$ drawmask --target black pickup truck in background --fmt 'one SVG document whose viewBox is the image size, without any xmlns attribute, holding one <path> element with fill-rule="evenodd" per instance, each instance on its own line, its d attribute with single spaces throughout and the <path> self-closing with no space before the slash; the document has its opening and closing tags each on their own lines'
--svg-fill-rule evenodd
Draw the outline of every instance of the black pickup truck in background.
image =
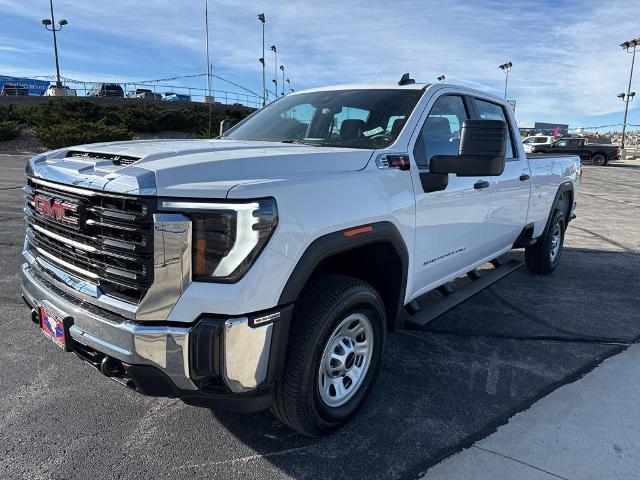
<svg viewBox="0 0 640 480">
<path fill-rule="evenodd" d="M 607 144 L 590 144 L 586 138 L 562 138 L 548 145 L 532 146 L 531 153 L 564 153 L 568 154 L 579 155 L 582 162 L 591 161 L 594 165 L 601 166 L 606 165 L 609 161 L 619 159 L 620 157 L 620 149 L 617 145 Z"/>
</svg>

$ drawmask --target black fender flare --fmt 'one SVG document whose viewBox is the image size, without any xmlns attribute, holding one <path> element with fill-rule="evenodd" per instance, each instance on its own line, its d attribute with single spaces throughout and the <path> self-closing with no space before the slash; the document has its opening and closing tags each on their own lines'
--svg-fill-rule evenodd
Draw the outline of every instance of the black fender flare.
<svg viewBox="0 0 640 480">
<path fill-rule="evenodd" d="M 404 303 L 408 274 L 409 256 L 407 247 L 401 234 L 393 223 L 386 221 L 356 226 L 326 234 L 314 240 L 307 248 L 297 263 L 282 291 L 278 303 L 282 305 L 295 302 L 318 265 L 324 260 L 334 255 L 346 252 L 360 247 L 377 243 L 386 242 L 391 244 L 400 258 L 402 265 L 402 283 L 398 300 L 398 314 Z M 360 229 L 367 229 L 371 227 L 370 231 L 350 236 L 345 233 Z"/>
<path fill-rule="evenodd" d="M 555 210 L 559 202 L 560 197 L 565 193 L 568 192 L 570 193 L 569 211 L 567 215 L 565 230 L 568 225 L 570 221 L 570 216 L 575 196 L 574 195 L 574 187 L 572 181 L 566 181 L 561 183 L 557 191 L 553 202 L 552 203 L 546 223 L 545 228 L 539 238 L 543 238 L 546 234 L 548 230 Z"/>
</svg>

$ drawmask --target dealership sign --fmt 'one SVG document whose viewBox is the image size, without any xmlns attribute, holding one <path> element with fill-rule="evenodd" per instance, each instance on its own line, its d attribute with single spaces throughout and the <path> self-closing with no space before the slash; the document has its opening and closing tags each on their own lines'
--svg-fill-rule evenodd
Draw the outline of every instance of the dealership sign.
<svg viewBox="0 0 640 480">
<path fill-rule="evenodd" d="M 29 95 L 42 95 L 49 85 L 51 83 L 48 81 L 40 80 L 21 77 L 16 77 L 6 76 L 0 75 L 0 89 L 6 84 L 12 84 L 26 87 L 29 91 Z"/>
</svg>

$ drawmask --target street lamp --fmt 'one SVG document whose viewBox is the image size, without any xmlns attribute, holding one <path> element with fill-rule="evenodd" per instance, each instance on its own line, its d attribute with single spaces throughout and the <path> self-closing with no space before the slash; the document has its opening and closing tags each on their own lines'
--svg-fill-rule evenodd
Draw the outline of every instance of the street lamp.
<svg viewBox="0 0 640 480">
<path fill-rule="evenodd" d="M 508 62 L 503 64 L 498 67 L 500 69 L 504 72 L 506 73 L 505 82 L 505 83 L 504 97 L 506 101 L 507 95 L 507 91 L 508 81 L 509 71 L 511 70 L 512 66 L 512 62 L 510 61 Z"/>
<path fill-rule="evenodd" d="M 437 77 L 437 81 L 440 82 L 444 81 L 445 80 L 445 76 L 444 74 L 442 75 Z"/>
<path fill-rule="evenodd" d="M 286 81 L 288 85 L 288 93 L 291 93 L 292 92 L 290 79 L 288 78 L 287 77 Z"/>
<path fill-rule="evenodd" d="M 286 95 L 285 94 L 285 70 L 284 65 L 280 65 L 279 69 L 282 71 L 282 96 Z"/>
<path fill-rule="evenodd" d="M 278 83 L 276 79 L 274 79 L 276 78 L 272 79 L 272 83 L 273 81 L 275 88 L 274 86 L 275 90 L 275 99 L 277 99 L 278 92 L 277 89 L 278 88 L 277 85 Z"/>
<path fill-rule="evenodd" d="M 275 57 L 274 70 L 274 77 L 273 81 L 275 84 L 275 97 L 277 100 L 278 90 L 277 83 L 277 78 L 278 74 L 277 73 L 278 69 L 277 62 L 277 47 L 273 44 L 270 48 L 270 50 L 274 52 Z"/>
<path fill-rule="evenodd" d="M 45 27 L 45 29 L 52 32 L 53 36 L 54 53 L 56 69 L 56 88 L 61 88 L 62 86 L 59 65 L 57 43 L 56 32 L 60 31 L 62 27 L 68 24 L 67 20 L 63 19 L 58 22 L 59 27 L 56 27 L 53 5 L 53 0 L 50 0 L 50 5 L 51 19 L 43 19 L 42 23 Z"/>
<path fill-rule="evenodd" d="M 265 26 L 266 18 L 264 12 L 257 15 L 259 20 L 262 24 L 262 56 L 259 60 L 262 65 L 262 80 L 263 102 L 263 106 L 267 105 L 266 104 L 266 86 L 265 67 L 266 69 L 265 60 Z"/>
<path fill-rule="evenodd" d="M 632 81 L 634 64 L 635 60 L 635 55 L 637 46 L 640 45 L 640 37 L 629 41 L 623 42 L 620 46 L 629 53 L 632 53 L 632 60 L 630 73 L 628 86 L 626 94 L 627 100 L 624 100 L 624 93 L 623 97 L 617 96 L 625 101 L 625 107 L 623 125 L 622 135 L 621 142 L 621 149 L 625 149 L 625 137 L 627 122 L 628 107 L 629 99 L 632 99 L 635 94 L 635 91 L 633 96 L 630 91 Z"/>
</svg>

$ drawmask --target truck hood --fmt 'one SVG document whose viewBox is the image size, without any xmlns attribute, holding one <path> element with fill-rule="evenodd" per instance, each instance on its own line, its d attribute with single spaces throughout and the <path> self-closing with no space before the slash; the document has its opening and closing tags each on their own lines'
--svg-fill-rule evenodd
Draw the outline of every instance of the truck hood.
<svg viewBox="0 0 640 480">
<path fill-rule="evenodd" d="M 299 176 L 337 173 L 364 169 L 372 154 L 373 150 L 363 150 L 251 141 L 215 140 L 153 140 L 92 144 L 52 151 L 32 158 L 27 164 L 27 175 L 55 182 L 104 191 L 142 195 L 172 196 L 206 198 L 224 198 L 233 186 L 248 183 L 279 180 Z"/>
</svg>

